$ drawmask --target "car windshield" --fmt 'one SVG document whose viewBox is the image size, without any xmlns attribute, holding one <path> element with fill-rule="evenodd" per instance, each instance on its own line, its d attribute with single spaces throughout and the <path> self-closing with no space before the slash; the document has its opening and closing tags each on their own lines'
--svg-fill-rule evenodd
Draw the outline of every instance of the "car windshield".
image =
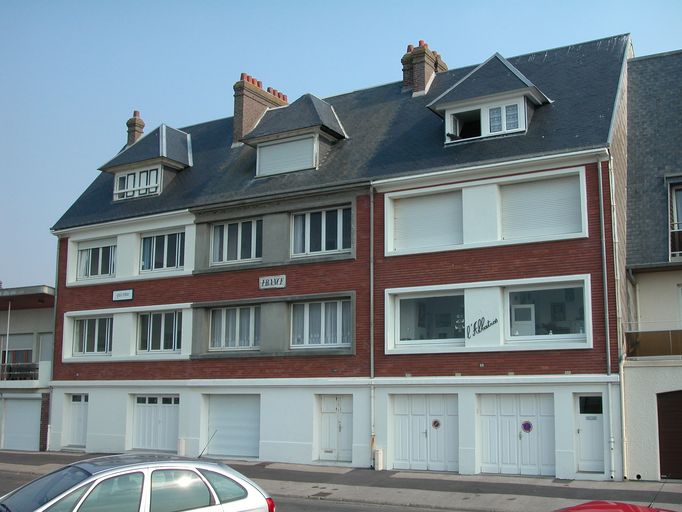
<svg viewBox="0 0 682 512">
<path fill-rule="evenodd" d="M 73 466 L 67 466 L 33 481 L 6 497 L 0 504 L 0 510 L 3 512 L 32 512 L 82 481 L 91 476 L 91 474 L 80 468 Z"/>
</svg>

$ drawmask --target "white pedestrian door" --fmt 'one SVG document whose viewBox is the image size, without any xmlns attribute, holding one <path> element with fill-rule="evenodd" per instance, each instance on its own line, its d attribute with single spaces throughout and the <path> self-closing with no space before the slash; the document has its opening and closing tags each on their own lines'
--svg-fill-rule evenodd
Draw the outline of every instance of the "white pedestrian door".
<svg viewBox="0 0 682 512">
<path fill-rule="evenodd" d="M 70 415 L 70 437 L 68 443 L 70 446 L 85 447 L 86 443 L 89 395 L 85 394 L 71 394 Z"/>
<path fill-rule="evenodd" d="M 179 396 L 136 396 L 134 419 L 134 430 L 133 449 L 141 449 L 176 452 L 178 443 Z"/>
<path fill-rule="evenodd" d="M 208 443 L 207 453 L 211 455 L 224 456 L 257 458 L 259 454 L 260 434 L 260 395 L 215 395 L 210 397 L 209 402 Z"/>
<path fill-rule="evenodd" d="M 459 441 L 458 404 L 456 395 L 395 395 L 393 400 L 394 410 L 393 448 L 394 469 L 458 471 L 458 445 Z"/>
<path fill-rule="evenodd" d="M 554 411 L 552 395 L 516 394 L 487 395 L 482 393 L 479 397 L 479 449 L 481 456 L 481 471 L 492 473 L 538 475 L 555 475 Z"/>
<path fill-rule="evenodd" d="M 320 400 L 321 414 L 320 451 L 319 460 L 352 462 L 352 442 L 353 410 L 352 395 L 321 395 Z"/>
<path fill-rule="evenodd" d="M 577 396 L 578 420 L 578 426 L 577 430 L 579 458 L 578 459 L 578 471 L 591 472 L 604 472 L 604 435 L 602 401 L 602 396 Z"/>
</svg>

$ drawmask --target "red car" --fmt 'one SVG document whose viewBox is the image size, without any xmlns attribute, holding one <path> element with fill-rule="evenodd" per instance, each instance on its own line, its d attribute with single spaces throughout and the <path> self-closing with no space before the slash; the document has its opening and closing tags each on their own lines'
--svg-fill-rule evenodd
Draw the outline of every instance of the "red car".
<svg viewBox="0 0 682 512">
<path fill-rule="evenodd" d="M 644 506 L 621 502 L 603 501 L 592 501 L 562 509 L 557 512 L 675 512 L 668 509 L 664 509 Z"/>
</svg>

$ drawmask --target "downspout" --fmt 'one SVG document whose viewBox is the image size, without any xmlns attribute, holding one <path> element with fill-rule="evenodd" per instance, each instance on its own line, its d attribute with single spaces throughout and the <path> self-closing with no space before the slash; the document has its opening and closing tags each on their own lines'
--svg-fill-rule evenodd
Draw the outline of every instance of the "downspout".
<svg viewBox="0 0 682 512">
<path fill-rule="evenodd" d="M 610 334 L 608 281 L 606 251 L 605 229 L 604 208 L 603 187 L 602 180 L 603 176 L 602 169 L 602 158 L 598 158 L 597 162 L 598 170 L 599 194 L 600 229 L 601 239 L 602 275 L 604 316 L 606 357 L 606 364 L 607 376 L 611 375 Z M 607 382 L 607 390 L 609 409 L 608 417 L 610 462 L 609 475 L 611 480 L 615 479 L 614 465 L 615 463 L 615 440 L 613 434 L 612 409 L 612 394 L 611 383 Z"/>
<path fill-rule="evenodd" d="M 5 378 L 7 378 L 7 367 L 9 363 L 9 346 L 10 326 L 11 308 L 12 302 L 10 298 L 8 301 L 7 318 L 7 322 L 5 340 L 5 348 L 4 346 L 5 351 L 4 366 L 3 371 L 4 369 Z"/>
<path fill-rule="evenodd" d="M 375 426 L 375 387 L 374 383 L 375 373 L 374 340 L 374 261 L 374 221 L 374 189 L 373 184 L 370 184 L 369 194 L 370 200 L 370 226 L 369 241 L 370 245 L 369 250 L 369 275 L 370 279 L 369 288 L 369 325 L 370 331 L 369 335 L 370 339 L 370 421 L 371 427 L 370 450 L 370 460 L 373 461 L 372 466 L 376 470 L 376 460 L 374 460 L 376 435 Z"/>
</svg>

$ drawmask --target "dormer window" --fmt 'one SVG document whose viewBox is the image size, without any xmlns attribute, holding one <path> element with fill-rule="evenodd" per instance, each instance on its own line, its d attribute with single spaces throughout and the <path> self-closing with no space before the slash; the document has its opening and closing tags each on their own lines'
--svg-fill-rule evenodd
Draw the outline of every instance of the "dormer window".
<svg viewBox="0 0 682 512">
<path fill-rule="evenodd" d="M 114 200 L 118 200 L 151 195 L 158 195 L 160 192 L 160 177 L 162 168 L 158 166 L 157 167 L 127 172 L 117 173 L 115 177 Z"/>
<path fill-rule="evenodd" d="M 467 139 L 494 136 L 509 133 L 526 131 L 525 99 L 521 97 L 510 100 L 481 105 L 476 108 L 465 108 L 448 110 L 446 128 L 446 143 Z"/>
<path fill-rule="evenodd" d="M 257 176 L 266 176 L 308 169 L 313 169 L 317 168 L 318 154 L 318 149 L 317 136 L 312 135 L 303 137 L 288 139 L 281 141 L 261 143 L 257 147 Z"/>
</svg>

